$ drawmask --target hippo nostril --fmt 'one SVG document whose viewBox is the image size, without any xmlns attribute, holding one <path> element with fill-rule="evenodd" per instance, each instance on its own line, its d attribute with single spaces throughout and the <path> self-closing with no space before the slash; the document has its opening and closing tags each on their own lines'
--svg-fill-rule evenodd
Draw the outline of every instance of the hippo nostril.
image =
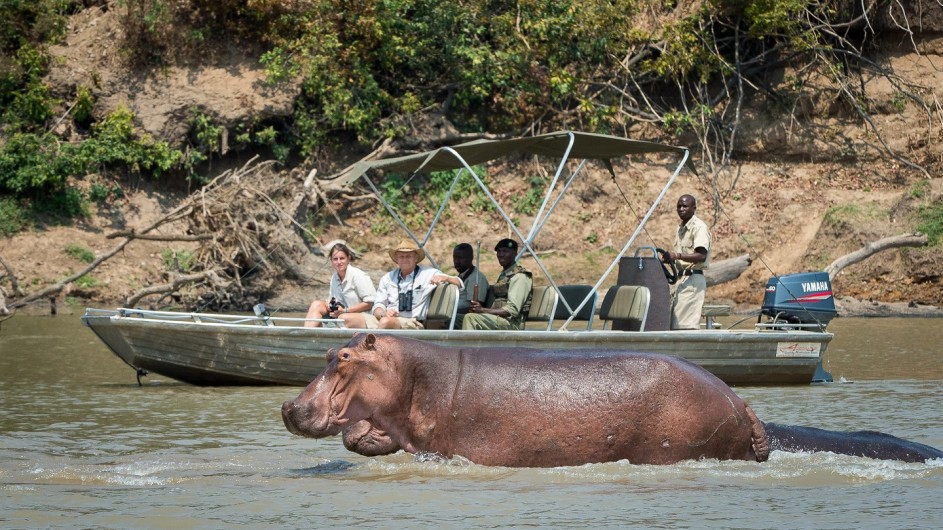
<svg viewBox="0 0 943 530">
<path fill-rule="evenodd" d="M 283 418 L 287 420 L 291 416 L 297 413 L 298 408 L 294 401 L 285 401 L 282 406 L 281 410 Z"/>
</svg>

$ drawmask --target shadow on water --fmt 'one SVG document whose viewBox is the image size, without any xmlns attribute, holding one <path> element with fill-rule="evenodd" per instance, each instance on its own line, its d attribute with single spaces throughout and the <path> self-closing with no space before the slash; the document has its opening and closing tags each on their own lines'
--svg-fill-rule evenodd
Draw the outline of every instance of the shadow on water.
<svg viewBox="0 0 943 530">
<path fill-rule="evenodd" d="M 321 476 L 343 474 L 355 468 L 356 464 L 348 461 L 340 460 L 334 460 L 307 468 L 290 470 L 290 474 L 297 476 Z"/>
</svg>

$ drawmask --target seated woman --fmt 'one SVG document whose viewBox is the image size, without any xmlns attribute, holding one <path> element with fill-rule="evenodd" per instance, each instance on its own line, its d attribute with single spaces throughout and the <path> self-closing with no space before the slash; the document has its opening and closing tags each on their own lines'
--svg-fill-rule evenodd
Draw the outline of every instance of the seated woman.
<svg viewBox="0 0 943 530">
<path fill-rule="evenodd" d="M 364 271 L 350 264 L 351 258 L 351 251 L 346 245 L 339 243 L 331 248 L 329 255 L 332 265 L 335 270 L 330 282 L 329 296 L 327 300 L 316 300 L 312 302 L 306 315 L 306 319 L 319 319 L 324 318 L 341 319 L 346 327 L 353 328 L 365 328 L 364 312 L 368 312 L 372 309 L 376 294 L 376 289 L 371 279 Z M 321 322 L 309 320 L 305 322 L 305 327 L 321 327 Z M 331 300 L 336 301 L 336 307 L 332 309 Z"/>
</svg>

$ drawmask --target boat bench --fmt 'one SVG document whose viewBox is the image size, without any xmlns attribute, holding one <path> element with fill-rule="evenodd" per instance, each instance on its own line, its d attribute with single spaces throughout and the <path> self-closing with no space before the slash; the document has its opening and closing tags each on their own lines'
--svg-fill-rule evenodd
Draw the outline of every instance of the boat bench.
<svg viewBox="0 0 943 530">
<path fill-rule="evenodd" d="M 730 315 L 732 311 L 730 305 L 723 305 L 717 304 L 715 305 L 704 305 L 702 308 L 702 315 L 705 319 L 705 329 L 714 329 L 715 326 L 714 317 L 721 316 L 726 316 Z"/>
</svg>

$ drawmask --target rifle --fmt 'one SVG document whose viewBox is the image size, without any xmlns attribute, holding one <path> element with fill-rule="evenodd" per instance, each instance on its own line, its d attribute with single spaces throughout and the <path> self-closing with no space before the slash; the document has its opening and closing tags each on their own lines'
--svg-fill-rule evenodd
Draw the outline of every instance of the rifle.
<svg viewBox="0 0 943 530">
<path fill-rule="evenodd" d="M 478 300 L 479 292 L 479 277 L 480 271 L 479 267 L 480 261 L 480 240 L 477 241 L 476 256 L 476 273 L 475 283 L 473 287 L 473 300 Z"/>
</svg>

